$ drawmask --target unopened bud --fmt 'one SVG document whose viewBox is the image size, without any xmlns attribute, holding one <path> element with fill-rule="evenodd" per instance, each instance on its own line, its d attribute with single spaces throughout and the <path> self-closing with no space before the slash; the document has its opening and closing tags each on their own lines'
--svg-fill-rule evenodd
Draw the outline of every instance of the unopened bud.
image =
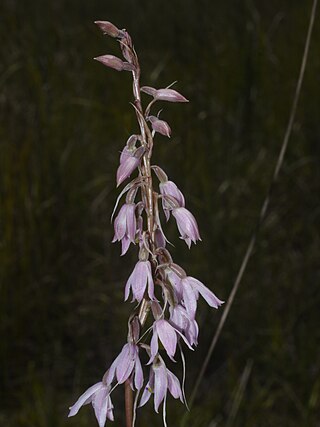
<svg viewBox="0 0 320 427">
<path fill-rule="evenodd" d="M 147 86 L 141 87 L 141 91 L 149 95 L 154 97 L 155 100 L 158 100 L 172 102 L 189 102 L 185 97 L 178 92 L 172 89 L 167 88 L 161 89 L 157 89 Z"/>
<path fill-rule="evenodd" d="M 185 97 L 178 92 L 172 89 L 158 89 L 156 92 L 156 99 L 170 102 L 189 102 L 189 100 L 185 98 Z"/>
<path fill-rule="evenodd" d="M 103 56 L 95 57 L 94 59 L 100 62 L 104 65 L 108 67 L 116 70 L 119 71 L 127 70 L 128 71 L 132 71 L 136 68 L 131 64 L 123 61 L 119 58 L 115 56 L 111 55 L 101 55 Z"/>
<path fill-rule="evenodd" d="M 94 23 L 100 28 L 103 33 L 112 37 L 117 38 L 121 38 L 123 34 L 121 30 L 118 29 L 115 25 L 110 22 L 106 21 L 95 21 Z"/>
<path fill-rule="evenodd" d="M 148 120 L 151 122 L 152 129 L 156 132 L 160 133 L 161 134 L 170 138 L 171 132 L 170 126 L 169 126 L 167 122 L 164 121 L 159 119 L 155 116 L 149 116 Z"/>
<path fill-rule="evenodd" d="M 168 177 L 164 171 L 163 170 L 163 169 L 156 165 L 153 165 L 152 168 L 153 172 L 154 171 L 160 182 L 160 183 L 164 183 L 168 181 Z"/>
<path fill-rule="evenodd" d="M 157 90 L 154 88 L 148 86 L 144 86 L 142 87 L 141 88 L 141 92 L 143 92 L 154 97 L 156 96 Z"/>
</svg>

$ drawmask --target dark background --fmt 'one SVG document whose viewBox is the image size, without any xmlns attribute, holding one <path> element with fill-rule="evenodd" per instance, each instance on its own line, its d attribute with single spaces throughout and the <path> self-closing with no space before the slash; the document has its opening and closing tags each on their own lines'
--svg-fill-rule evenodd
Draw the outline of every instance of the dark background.
<svg viewBox="0 0 320 427">
<path fill-rule="evenodd" d="M 166 104 L 162 116 L 170 123 L 173 133 L 171 140 L 158 136 L 153 161 L 163 167 L 186 195 L 187 206 L 198 219 L 203 241 L 189 251 L 179 238 L 173 221 L 169 222 L 168 236 L 175 244 L 173 256 L 191 275 L 199 278 L 226 301 L 266 194 L 284 135 L 299 70 L 312 1 L 274 0 L 223 0 L 118 1 L 89 0 L 25 1 L 2 0 L 0 6 L 0 151 L 0 266 L 1 289 L 0 302 L 0 425 L 8 427 L 96 426 L 91 406 L 82 409 L 75 418 L 67 420 L 68 408 L 87 387 L 98 381 L 126 340 L 126 321 L 132 307 L 123 301 L 123 287 L 136 259 L 136 247 L 121 259 L 119 245 L 110 245 L 113 234 L 110 218 L 116 196 L 115 175 L 120 151 L 130 133 L 138 132 L 134 113 L 129 103 L 132 99 L 130 74 L 109 70 L 91 59 L 105 53 L 119 54 L 117 43 L 103 36 L 93 23 L 94 19 L 108 20 L 131 33 L 142 65 L 142 84 L 163 88 L 177 79 L 176 88 L 192 101 L 188 105 Z M 320 29 L 318 12 L 300 102 L 285 162 L 272 196 L 270 208 L 255 249 L 229 317 L 200 388 L 187 426 L 273 426 L 319 426 L 320 404 L 319 344 L 320 340 L 319 241 Z M 201 332 L 198 349 L 187 357 L 187 395 L 191 390 L 222 312 L 211 310 L 201 302 L 198 317 Z M 138 426 L 162 425 L 161 416 L 154 415 L 150 402 L 139 414 Z M 169 397 L 168 425 L 178 426 L 186 408 Z M 122 388 L 114 391 L 116 426 L 123 425 Z M 242 398 L 236 393 L 245 368 L 253 365 Z M 170 366 L 181 377 L 181 365 Z"/>
</svg>

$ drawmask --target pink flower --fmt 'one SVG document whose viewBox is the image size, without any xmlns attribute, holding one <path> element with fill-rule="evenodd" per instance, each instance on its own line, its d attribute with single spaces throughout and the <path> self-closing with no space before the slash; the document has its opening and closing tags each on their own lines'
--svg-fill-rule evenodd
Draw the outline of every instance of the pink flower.
<svg viewBox="0 0 320 427">
<path fill-rule="evenodd" d="M 144 148 L 143 147 L 139 147 L 139 148 L 135 150 L 132 152 L 127 148 L 123 149 L 125 153 L 120 157 L 120 164 L 117 171 L 117 187 L 126 179 L 130 176 L 133 171 L 139 166 L 141 159 L 142 156 L 144 152 Z"/>
<path fill-rule="evenodd" d="M 126 284 L 125 291 L 125 301 L 129 298 L 130 289 L 132 290 L 133 300 L 140 302 L 143 298 L 147 287 L 148 289 L 148 295 L 151 300 L 154 300 L 154 284 L 152 275 L 151 266 L 149 261 L 143 261 L 139 260 L 136 264 L 133 271 L 130 276 Z"/>
<path fill-rule="evenodd" d="M 172 213 L 176 220 L 178 229 L 181 235 L 181 239 L 185 240 L 186 243 L 190 250 L 191 242 L 196 243 L 197 240 L 201 240 L 196 220 L 190 211 L 183 207 L 173 208 Z"/>
<path fill-rule="evenodd" d="M 215 294 L 210 290 L 202 283 L 198 280 L 192 277 L 188 276 L 181 279 L 182 291 L 182 300 L 187 312 L 190 316 L 194 317 L 196 312 L 197 306 L 197 301 L 199 297 L 199 294 L 204 298 L 208 305 L 217 309 L 224 302 L 217 298 Z"/>
<path fill-rule="evenodd" d="M 170 206 L 166 200 L 166 196 L 168 196 L 174 198 L 177 202 L 180 207 L 184 207 L 185 205 L 185 200 L 183 195 L 174 182 L 168 180 L 164 182 L 160 182 L 159 186 L 160 192 L 162 195 L 162 204 L 163 208 L 167 221 L 169 220 L 171 207 Z"/>
<path fill-rule="evenodd" d="M 158 353 L 159 348 L 158 337 L 171 360 L 174 360 L 173 357 L 175 355 L 177 343 L 177 335 L 181 337 L 189 348 L 193 350 L 190 344 L 184 335 L 174 327 L 166 320 L 160 318 L 154 322 L 153 327 L 153 334 L 150 345 L 151 355 L 150 359 L 148 363 L 150 364 L 155 358 Z"/>
<path fill-rule="evenodd" d="M 77 414 L 80 408 L 84 405 L 91 403 L 94 409 L 95 415 L 98 421 L 99 427 L 104 427 L 107 418 L 112 421 L 114 420 L 113 411 L 113 407 L 109 393 L 110 393 L 110 385 L 104 384 L 103 382 L 99 382 L 89 388 L 86 392 L 81 395 L 74 405 L 69 408 L 70 410 L 68 417 L 71 417 Z"/>
<path fill-rule="evenodd" d="M 127 251 L 129 247 L 130 243 L 135 243 L 135 239 L 137 224 L 135 212 L 135 204 L 131 203 L 128 204 L 124 204 L 121 208 L 114 222 L 114 227 L 115 233 L 112 242 L 121 241 L 122 247 L 122 251 L 121 255 L 124 255 Z"/>
<path fill-rule="evenodd" d="M 197 345 L 199 329 L 198 325 L 193 316 L 189 314 L 185 308 L 182 305 L 178 304 L 174 306 L 171 306 L 169 310 L 170 312 L 170 321 L 173 326 L 186 336 L 188 342 L 192 345 Z"/>
<path fill-rule="evenodd" d="M 131 375 L 134 371 L 134 385 L 137 390 L 141 389 L 143 385 L 143 372 L 141 364 L 139 357 L 139 349 L 137 345 L 133 343 L 128 343 L 123 346 L 122 350 L 112 364 L 107 374 L 106 379 L 107 383 L 111 384 L 115 377 L 120 385 L 125 382 Z M 130 383 L 133 383 L 132 378 Z"/>
<path fill-rule="evenodd" d="M 141 91 L 150 95 L 154 97 L 155 100 L 159 100 L 171 102 L 189 102 L 185 97 L 178 92 L 174 90 L 169 88 L 159 89 L 158 90 L 154 88 L 146 86 L 145 86 L 141 88 Z"/>
<path fill-rule="evenodd" d="M 158 413 L 159 407 L 164 399 L 164 406 L 166 402 L 167 389 L 175 399 L 179 399 L 183 402 L 181 387 L 178 379 L 166 366 L 160 356 L 153 364 L 150 371 L 149 380 L 145 387 L 144 391 L 141 398 L 139 408 L 146 404 L 150 397 L 153 392 L 154 396 L 154 407 L 156 412 Z M 164 415 L 165 413 L 165 407 L 164 409 Z"/>
<path fill-rule="evenodd" d="M 169 126 L 167 122 L 164 121 L 159 119 L 155 116 L 149 116 L 148 119 L 151 123 L 152 128 L 154 131 L 159 133 L 170 138 L 171 132 L 170 126 Z"/>
</svg>

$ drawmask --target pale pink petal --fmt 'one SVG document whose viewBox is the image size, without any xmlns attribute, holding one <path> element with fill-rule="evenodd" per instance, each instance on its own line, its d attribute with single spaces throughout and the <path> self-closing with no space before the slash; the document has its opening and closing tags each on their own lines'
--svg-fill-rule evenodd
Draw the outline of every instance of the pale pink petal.
<svg viewBox="0 0 320 427">
<path fill-rule="evenodd" d="M 128 204 L 127 206 L 126 225 L 127 234 L 131 241 L 134 242 L 136 233 L 136 222 L 135 209 L 135 205 L 133 204 Z"/>
<path fill-rule="evenodd" d="M 140 360 L 138 355 L 137 355 L 135 363 L 135 374 L 134 381 L 136 389 L 139 390 L 143 387 L 143 380 L 144 380 L 143 376 L 143 372 Z"/>
<path fill-rule="evenodd" d="M 150 347 L 151 352 L 150 359 L 148 363 L 149 364 L 153 361 L 158 352 L 158 335 L 155 327 L 153 327 L 153 335 L 151 340 Z"/>
<path fill-rule="evenodd" d="M 162 319 L 155 322 L 156 328 L 159 338 L 163 345 L 168 355 L 172 360 L 176 350 L 177 340 L 177 338 L 175 330 L 166 320 Z"/>
<path fill-rule="evenodd" d="M 168 383 L 167 380 L 167 370 L 164 364 L 160 362 L 160 364 L 153 367 L 155 377 L 154 392 L 154 407 L 156 412 L 158 413 L 158 410 L 159 406 L 165 397 L 167 390 Z"/>
<path fill-rule="evenodd" d="M 208 305 L 212 307 L 217 308 L 223 304 L 224 302 L 217 298 L 214 293 L 198 280 L 192 277 L 188 277 L 188 280 L 192 287 L 198 292 L 199 292 L 208 304 Z"/>
<path fill-rule="evenodd" d="M 106 420 L 108 408 L 108 401 L 107 397 L 109 393 L 109 387 L 104 387 L 95 393 L 95 394 L 93 398 L 92 403 L 94 410 L 99 426 L 100 427 L 104 427 Z"/>
<path fill-rule="evenodd" d="M 135 299 L 139 302 L 143 299 L 144 293 L 147 285 L 148 269 L 148 261 L 138 261 L 135 268 L 135 273 L 133 277 L 132 278 L 132 285 L 133 295 Z"/>
<path fill-rule="evenodd" d="M 131 241 L 126 235 L 122 238 L 121 243 L 121 256 L 125 255 L 128 250 L 128 249 L 130 245 Z"/>
<path fill-rule="evenodd" d="M 195 313 L 196 313 L 197 305 L 198 294 L 189 283 L 189 282 L 188 278 L 185 278 L 181 280 L 183 296 L 183 301 L 186 309 L 189 314 L 189 315 L 194 317 Z"/>
<path fill-rule="evenodd" d="M 73 406 L 69 407 L 70 411 L 68 415 L 68 417 L 70 417 L 76 415 L 81 407 L 85 404 L 89 404 L 92 399 L 92 397 L 102 386 L 103 388 L 103 382 L 99 382 L 87 389 L 78 399 Z"/>
<path fill-rule="evenodd" d="M 107 418 L 112 421 L 114 421 L 113 408 L 113 406 L 111 400 L 110 395 L 108 395 L 107 400 L 107 409 L 108 407 L 107 414 Z"/>
<path fill-rule="evenodd" d="M 151 301 L 155 299 L 154 292 L 154 285 L 151 268 L 151 265 L 149 261 L 146 262 L 148 262 L 147 266 L 147 270 L 148 286 L 148 295 Z"/>
<path fill-rule="evenodd" d="M 167 369 L 168 388 L 171 394 L 175 399 L 180 398 L 181 401 L 183 402 L 182 392 L 179 380 L 178 379 L 171 371 Z"/>
<path fill-rule="evenodd" d="M 184 207 L 185 205 L 185 200 L 183 195 L 176 185 L 173 181 L 168 180 L 168 181 L 159 184 L 160 192 L 163 195 L 174 197 L 177 201 L 179 203 L 180 207 Z M 163 199 L 163 203 L 167 210 L 168 207 L 166 206 L 165 199 Z"/>
<path fill-rule="evenodd" d="M 116 375 L 118 383 L 123 383 L 130 375 L 133 369 L 134 365 L 134 360 L 132 359 L 131 352 L 130 344 L 125 344 L 120 354 L 117 359 Z"/>
<path fill-rule="evenodd" d="M 140 159 L 133 156 L 129 156 L 125 161 L 123 161 L 118 168 L 117 173 L 117 187 L 126 179 L 130 176 L 133 171 L 137 168 L 140 162 Z"/>
<path fill-rule="evenodd" d="M 149 382 L 148 382 L 144 390 L 140 400 L 139 407 L 141 407 L 145 405 L 148 401 L 150 398 L 151 394 L 151 390 Z"/>
</svg>

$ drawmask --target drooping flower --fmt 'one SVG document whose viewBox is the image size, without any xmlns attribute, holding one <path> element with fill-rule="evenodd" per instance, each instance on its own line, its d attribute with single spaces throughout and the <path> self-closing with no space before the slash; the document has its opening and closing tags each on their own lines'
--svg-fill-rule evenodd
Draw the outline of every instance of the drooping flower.
<svg viewBox="0 0 320 427">
<path fill-rule="evenodd" d="M 162 198 L 162 204 L 163 208 L 167 221 L 169 220 L 171 208 L 166 199 L 166 195 L 167 196 L 174 198 L 177 202 L 179 207 L 184 207 L 185 205 L 185 200 L 183 195 L 176 185 L 173 181 L 168 180 L 164 182 L 160 182 L 159 186 L 160 192 L 163 197 Z"/>
<path fill-rule="evenodd" d="M 119 384 L 124 383 L 131 375 L 134 376 L 134 381 L 132 377 L 131 382 L 137 390 L 141 389 L 143 385 L 143 372 L 141 364 L 139 357 L 139 348 L 136 344 L 132 343 L 128 343 L 123 346 L 122 350 L 112 364 L 107 374 L 106 379 L 107 383 L 111 384 L 115 377 Z"/>
<path fill-rule="evenodd" d="M 84 405 L 91 403 L 94 409 L 95 415 L 99 425 L 99 427 L 104 427 L 106 422 L 107 418 L 112 421 L 114 420 L 113 411 L 113 406 L 111 401 L 110 392 L 111 386 L 102 382 L 98 382 L 98 383 L 92 386 L 83 393 L 75 403 L 74 405 L 69 408 L 70 410 L 68 417 L 71 417 L 77 414 L 80 408 Z"/>
<path fill-rule="evenodd" d="M 114 222 L 114 227 L 115 233 L 112 242 L 121 241 L 122 246 L 122 250 L 121 255 L 124 255 L 127 251 L 129 247 L 130 243 L 135 243 L 135 238 L 137 226 L 135 211 L 135 204 L 131 203 L 125 203 L 121 208 Z"/>
<path fill-rule="evenodd" d="M 141 91 L 150 95 L 154 97 L 155 100 L 159 100 L 171 102 L 189 102 L 185 97 L 178 92 L 174 90 L 169 88 L 157 89 L 147 86 L 141 87 Z"/>
<path fill-rule="evenodd" d="M 189 248 L 189 250 L 191 246 L 191 242 L 196 243 L 197 240 L 201 240 L 196 220 L 192 213 L 183 207 L 173 208 L 172 213 L 176 220 L 178 229 L 181 235 L 180 238 L 184 240 Z"/>
<path fill-rule="evenodd" d="M 215 294 L 202 283 L 198 280 L 190 276 L 188 276 L 181 279 L 182 293 L 182 300 L 187 312 L 194 317 L 196 312 L 197 306 L 197 301 L 200 295 L 204 298 L 208 305 L 217 309 L 224 302 L 217 298 Z"/>
<path fill-rule="evenodd" d="M 149 116 L 148 119 L 151 123 L 152 128 L 154 131 L 159 133 L 170 138 L 171 134 L 171 130 L 169 124 L 165 121 L 159 119 L 158 117 L 154 116 Z"/>
<path fill-rule="evenodd" d="M 144 147 L 138 147 L 134 152 L 130 153 L 130 151 L 126 149 L 126 153 L 120 161 L 120 164 L 117 170 L 117 187 L 126 179 L 130 176 L 133 171 L 139 166 L 141 159 L 142 156 L 144 152 Z"/>
<path fill-rule="evenodd" d="M 150 370 L 149 380 L 145 387 L 144 391 L 141 398 L 139 407 L 145 405 L 150 398 L 151 394 L 154 394 L 154 409 L 158 414 L 159 407 L 164 399 L 164 406 L 166 401 L 167 389 L 175 399 L 179 399 L 183 402 L 182 392 L 180 384 L 178 378 L 167 368 L 161 357 L 157 357 L 157 358 L 153 363 Z M 165 413 L 165 407 L 164 409 L 164 415 Z"/>
<path fill-rule="evenodd" d="M 197 345 L 198 339 L 199 328 L 197 323 L 193 316 L 189 314 L 185 308 L 181 304 L 177 304 L 169 307 L 170 315 L 170 321 L 173 326 L 186 336 L 188 342 L 192 345 Z"/>
<path fill-rule="evenodd" d="M 184 335 L 177 329 L 173 326 L 166 320 L 160 318 L 153 323 L 153 334 L 150 345 L 151 356 L 150 357 L 149 364 L 153 361 L 158 353 L 159 348 L 159 344 L 158 340 L 159 338 L 168 356 L 173 360 L 174 355 L 175 355 L 178 338 L 179 335 L 189 348 L 193 350 L 190 344 Z"/>
<path fill-rule="evenodd" d="M 125 302 L 128 298 L 131 290 L 133 295 L 133 300 L 140 302 L 143 298 L 144 294 L 147 288 L 149 298 L 154 301 L 154 285 L 151 268 L 151 263 L 147 260 L 145 261 L 139 260 L 136 264 L 132 273 L 127 281 L 125 289 Z"/>
</svg>

